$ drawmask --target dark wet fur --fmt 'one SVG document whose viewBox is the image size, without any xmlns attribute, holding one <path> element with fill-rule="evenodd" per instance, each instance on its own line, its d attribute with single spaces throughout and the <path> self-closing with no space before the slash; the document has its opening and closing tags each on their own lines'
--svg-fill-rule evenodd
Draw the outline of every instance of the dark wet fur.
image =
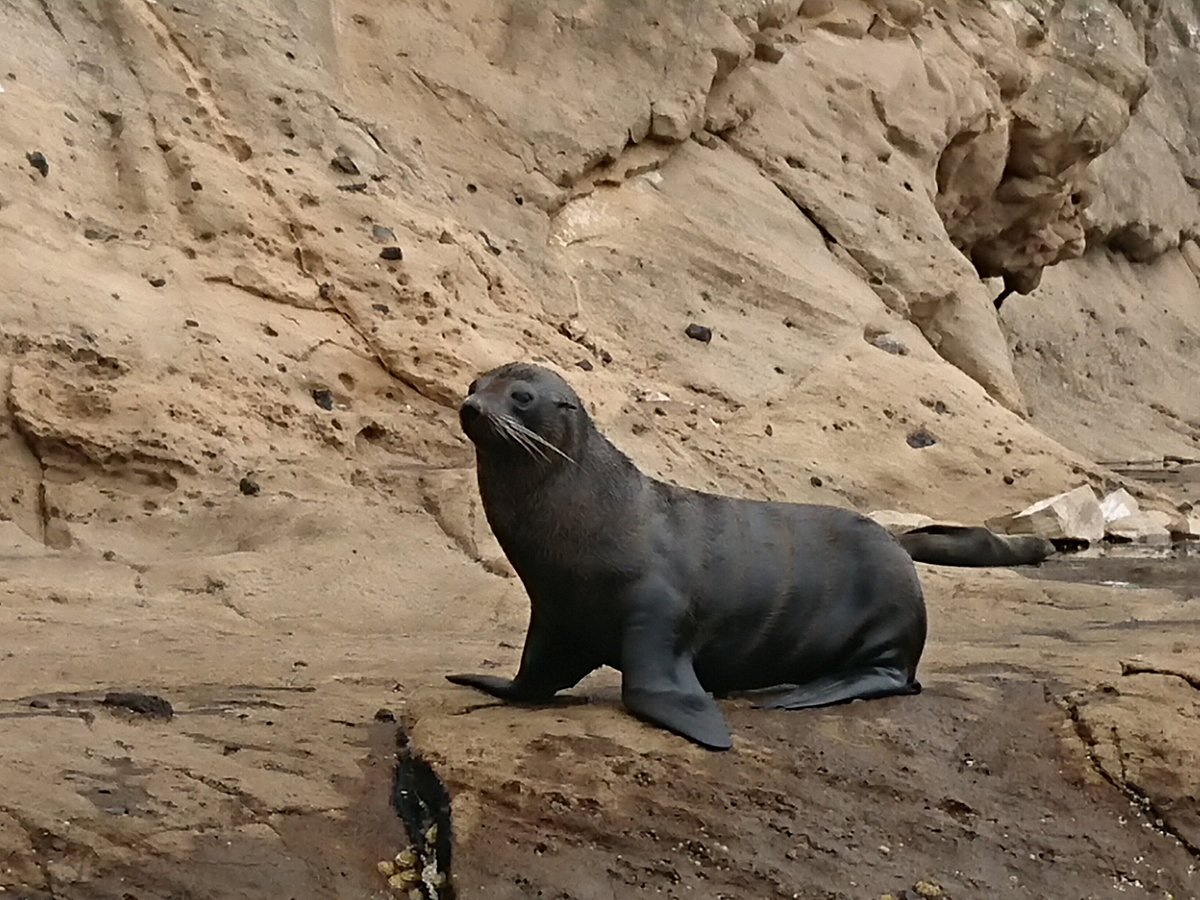
<svg viewBox="0 0 1200 900">
<path fill-rule="evenodd" d="M 1055 546 L 1047 539 L 1031 535 L 999 535 L 984 527 L 940 525 L 936 524 L 909 530 L 898 537 L 900 543 L 915 561 L 930 564 L 961 567 L 998 567 L 1038 564 L 1055 552 Z"/>
<path fill-rule="evenodd" d="M 623 671 L 622 699 L 633 714 L 713 749 L 730 747 L 729 727 L 711 697 L 768 688 L 759 705 L 798 708 L 921 691 L 915 674 L 928 631 L 923 596 L 912 559 L 884 527 L 850 510 L 829 506 L 752 501 L 690 490 L 646 476 L 596 429 L 578 396 L 559 376 L 542 368 L 514 362 L 479 377 L 462 409 L 463 428 L 476 445 L 479 486 L 487 520 L 531 598 L 531 620 L 519 671 L 514 681 L 480 674 L 449 677 L 511 701 L 543 701 L 604 664 Z M 503 419 L 511 415 L 563 453 L 538 452 Z M 535 398 L 520 409 L 521 391 Z"/>
</svg>

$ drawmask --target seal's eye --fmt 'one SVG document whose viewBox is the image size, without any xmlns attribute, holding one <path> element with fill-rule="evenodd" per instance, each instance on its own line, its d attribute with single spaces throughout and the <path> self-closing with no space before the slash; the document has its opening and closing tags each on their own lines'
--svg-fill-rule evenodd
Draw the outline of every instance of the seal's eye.
<svg viewBox="0 0 1200 900">
<path fill-rule="evenodd" d="M 513 401 L 519 405 L 524 406 L 532 402 L 534 396 L 529 392 L 522 389 L 516 389 L 511 392 L 511 397 Z"/>
</svg>

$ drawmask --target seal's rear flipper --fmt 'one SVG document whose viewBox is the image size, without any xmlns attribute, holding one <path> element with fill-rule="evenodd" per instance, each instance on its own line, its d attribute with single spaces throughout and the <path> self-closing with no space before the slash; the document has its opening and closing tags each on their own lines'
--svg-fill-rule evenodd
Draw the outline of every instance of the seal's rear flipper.
<svg viewBox="0 0 1200 900">
<path fill-rule="evenodd" d="M 628 687 L 622 690 L 622 700 L 627 709 L 638 718 L 658 726 L 711 750 L 728 750 L 732 745 L 731 734 L 723 715 L 713 699 L 702 691 L 694 693 L 671 689 L 657 690 Z"/>
<path fill-rule="evenodd" d="M 860 671 L 821 678 L 797 687 L 784 690 L 776 694 L 768 694 L 754 705 L 760 708 L 785 709 L 798 709 L 822 707 L 857 700 L 877 699 L 889 696 L 917 694 L 922 690 L 919 682 L 910 679 L 897 668 L 873 667 Z"/>
</svg>

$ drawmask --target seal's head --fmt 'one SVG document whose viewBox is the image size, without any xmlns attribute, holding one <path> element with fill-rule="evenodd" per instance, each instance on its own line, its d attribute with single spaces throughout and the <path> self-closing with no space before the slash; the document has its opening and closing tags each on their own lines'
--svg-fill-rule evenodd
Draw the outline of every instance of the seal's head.
<svg viewBox="0 0 1200 900">
<path fill-rule="evenodd" d="M 476 447 L 480 457 L 508 463 L 519 460 L 538 465 L 567 461 L 573 462 L 588 420 L 580 399 L 564 379 L 549 369 L 526 363 L 513 362 L 481 374 L 469 387 L 467 396 L 458 410 L 463 431 Z"/>
</svg>

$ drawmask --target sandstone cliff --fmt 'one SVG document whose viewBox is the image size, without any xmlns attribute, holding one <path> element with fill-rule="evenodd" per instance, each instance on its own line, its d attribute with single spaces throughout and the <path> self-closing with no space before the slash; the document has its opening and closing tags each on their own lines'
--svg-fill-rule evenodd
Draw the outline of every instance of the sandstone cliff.
<svg viewBox="0 0 1200 900">
<path fill-rule="evenodd" d="M 596 862 L 582 845 L 619 830 L 630 767 L 588 780 L 587 759 L 631 757 L 661 833 L 721 832 L 697 793 L 689 827 L 674 819 L 671 754 L 683 754 L 697 778 L 743 778 L 631 726 L 602 704 L 559 720 L 556 750 L 538 743 L 552 713 L 529 714 L 513 733 L 500 712 L 453 715 L 475 701 L 441 685 L 442 671 L 516 660 L 526 605 L 477 508 L 470 449 L 457 430 L 454 404 L 477 370 L 517 357 L 548 361 L 567 372 L 607 432 L 648 471 L 695 487 L 979 521 L 1080 483 L 1115 484 L 1103 462 L 1200 451 L 1200 9 L 1148 1 L 717 0 L 366 3 L 359 0 L 92 0 L 77 4 L 19 0 L 0 8 L 0 616 L 0 675 L 19 710 L 38 697 L 57 711 L 117 683 L 157 689 L 196 713 L 186 728 L 30 714 L 0 747 L 0 773 L 21 787 L 0 804 L 0 844 L 19 883 L 72 898 L 145 857 L 227 862 L 294 853 L 361 813 L 337 786 L 358 777 L 365 746 L 351 727 L 382 705 L 409 704 L 462 798 L 465 856 L 480 872 L 513 874 L 483 823 L 505 816 L 520 861 L 556 833 L 563 862 L 530 882 L 545 888 Z M 931 683 L 969 682 L 945 710 L 927 709 L 895 738 L 926 757 L 945 721 L 957 722 L 1000 760 L 1005 742 L 976 724 L 974 708 L 1023 710 L 1046 731 L 1023 733 L 1022 751 L 1038 755 L 1067 729 L 1083 784 L 1099 797 L 1146 760 L 1183 760 L 1139 774 L 1138 792 L 1186 799 L 1156 814 L 1194 850 L 1200 844 L 1187 727 L 1172 720 L 1167 748 L 1137 749 L 1187 694 L 1175 681 L 1143 703 L 1096 702 L 1128 738 L 1115 757 L 1078 697 L 1067 720 L 1017 681 L 988 680 L 1022 666 L 1055 697 L 1095 690 L 1117 661 L 1076 647 L 1086 610 L 1196 627 L 1195 600 L 931 573 Z M 857 896 L 846 877 L 879 892 L 949 857 L 927 848 L 915 863 L 869 855 L 913 823 L 899 814 L 875 836 L 816 835 L 801 859 L 778 852 L 768 881 L 802 896 Z M 960 897 L 1008 884 L 1000 832 L 983 828 L 989 863 L 963 879 Z M 80 784 L 115 778 L 139 812 L 117 822 Z M 737 845 L 725 889 L 759 897 L 761 875 Z M 1178 897 L 1184 864 L 1150 834 L 1146 850 Z M 1137 645 L 1179 661 L 1172 625 L 1153 626 Z M 869 724 L 834 718 L 830 741 L 878 741 Z M 1047 768 L 1045 791 L 1063 817 L 1085 816 Z M 1055 895 L 1040 866 L 1014 870 L 1031 897 Z M 534 831 L 527 814 L 557 790 L 567 806 Z M 258 848 L 244 857 L 204 843 L 234 833 Z M 1136 845 L 1102 829 L 1099 855 L 1119 856 Z M 777 764 L 760 741 L 751 780 Z M 1129 486 L 1163 504 L 1198 497 Z M 826 838 L 850 854 L 839 863 L 811 845 Z M 901 791 L 915 804 L 938 786 L 911 783 Z M 684 335 L 693 322 L 713 330 L 707 344 Z M 1036 791 L 1013 808 L 1038 820 Z M 1055 628 L 1028 618 L 1034 596 Z M 853 795 L 833 816 L 863 815 Z M 1009 782 L 977 802 L 1003 804 Z M 846 771 L 880 762 L 850 755 Z"/>
</svg>

